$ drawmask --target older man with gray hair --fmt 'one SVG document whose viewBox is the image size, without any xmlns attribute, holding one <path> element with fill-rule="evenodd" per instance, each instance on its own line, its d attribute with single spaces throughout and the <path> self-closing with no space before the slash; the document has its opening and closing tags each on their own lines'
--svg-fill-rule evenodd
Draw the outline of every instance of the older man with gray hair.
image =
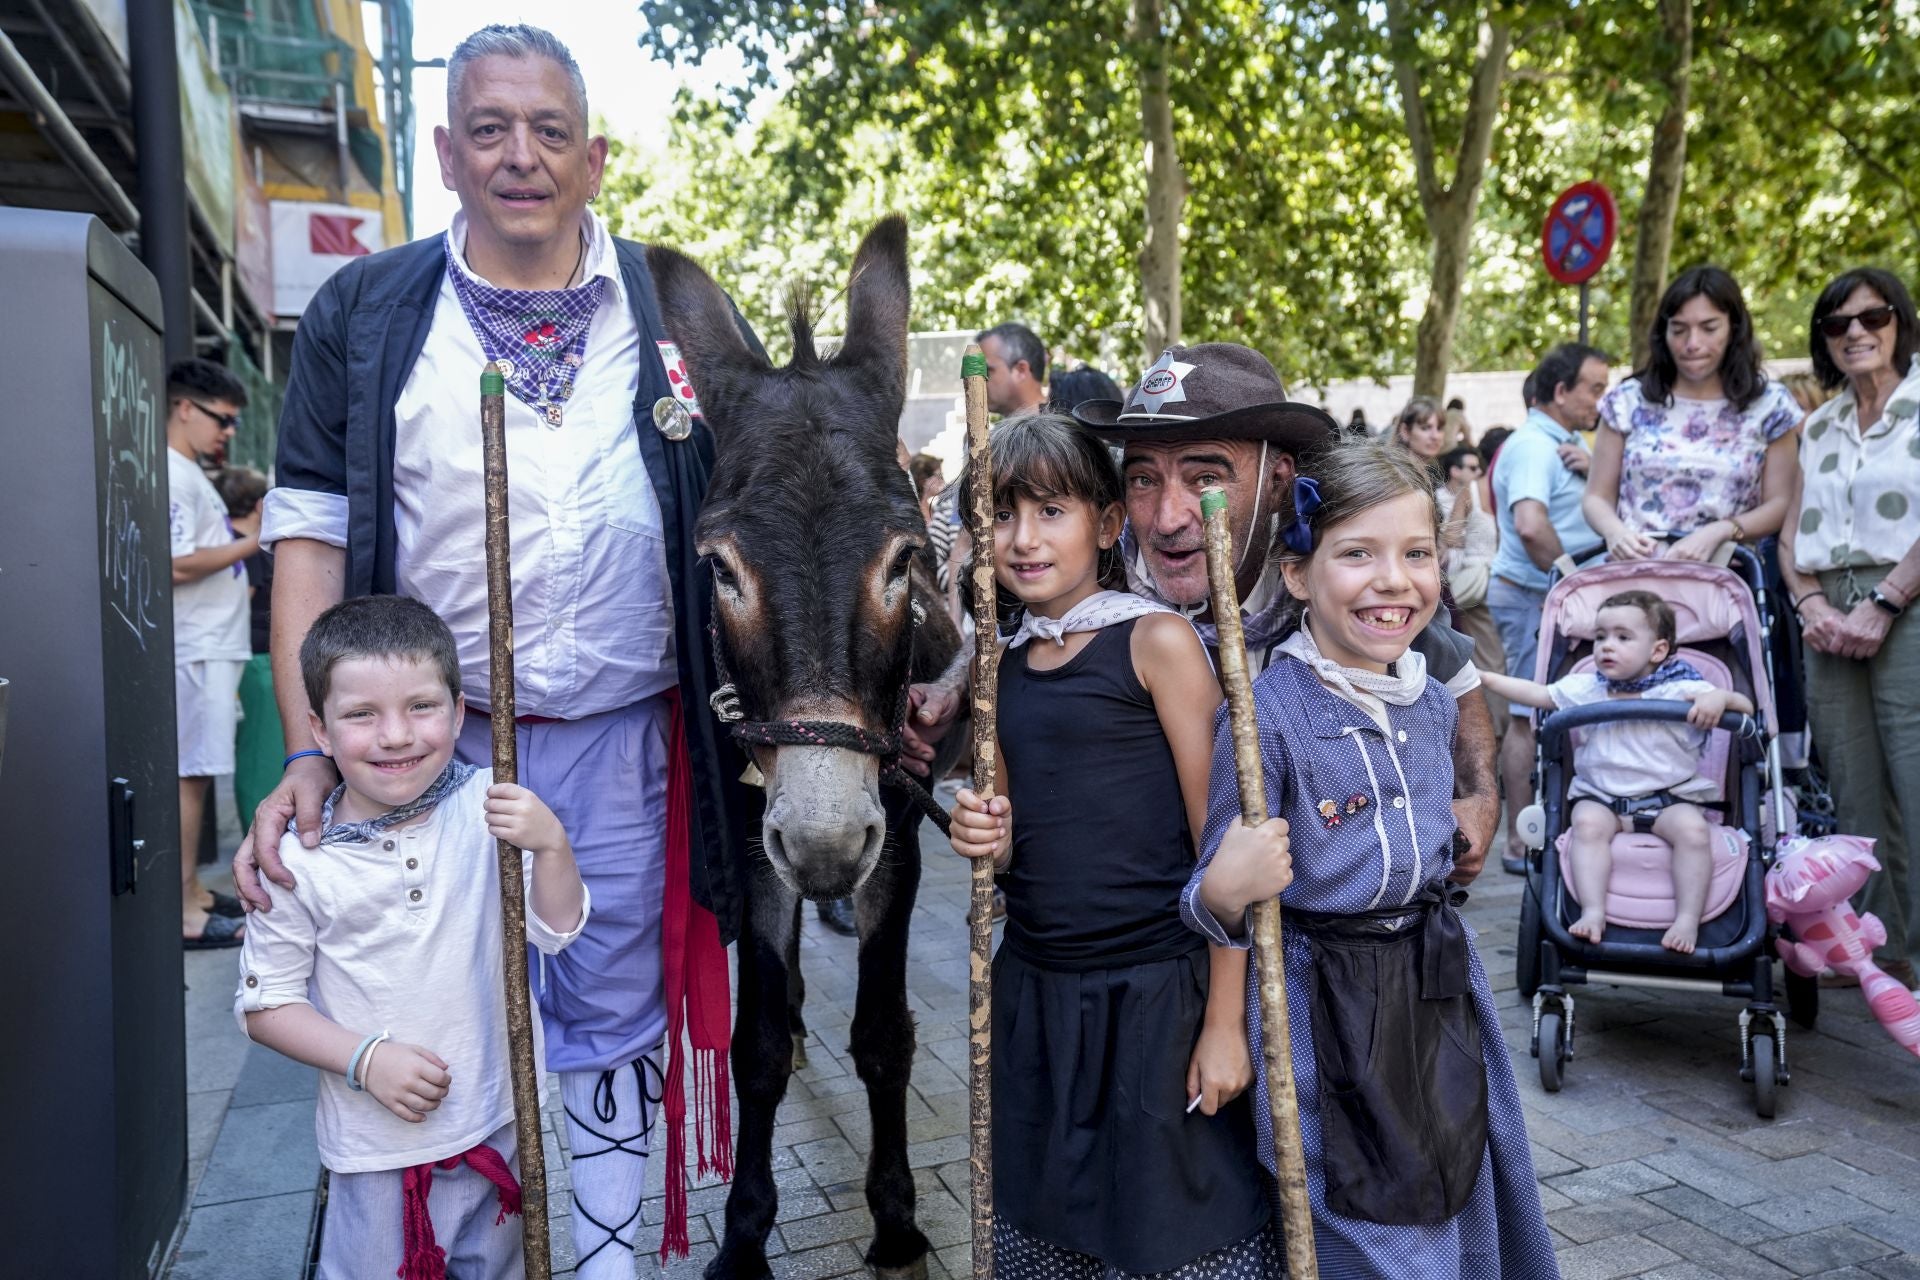
<svg viewBox="0 0 1920 1280">
<path fill-rule="evenodd" d="M 569 1133 L 577 1274 L 584 1279 L 633 1276 L 645 1172 L 659 1102 L 670 1163 L 665 1247 L 685 1248 L 684 1079 L 690 1064 L 704 1100 L 727 1097 L 727 941 L 738 931 L 746 797 L 735 751 L 705 712 L 712 680 L 707 595 L 692 536 L 715 449 L 677 350 L 662 327 L 642 246 L 616 239 L 588 207 L 601 187 L 608 142 L 590 133 L 585 84 L 567 47 L 538 27 L 494 25 L 465 39 L 448 60 L 448 125 L 434 132 L 443 178 L 461 204 L 448 232 L 354 262 L 323 285 L 300 322 L 261 541 L 276 552 L 271 651 L 288 750 L 284 780 L 261 805 L 234 874 L 251 909 L 270 910 L 267 881 L 292 887 L 302 856 L 315 857 L 339 775 L 311 738 L 297 652 L 314 618 L 343 596 L 399 592 L 425 601 L 450 624 L 471 715 L 457 749 L 471 763 L 488 763 L 489 654 L 478 384 L 483 364 L 505 365 L 520 780 L 547 800 L 568 830 L 593 906 L 584 934 L 564 955 L 542 959 L 535 982 L 549 1068 L 558 1073 Z M 376 1220 L 328 1226 L 327 1252 L 338 1275 L 394 1274 L 417 1215 L 395 1195 Z M 394 852 L 393 889 L 417 905 L 436 892 L 432 867 L 376 830 Z M 431 1198 L 461 1202 L 472 1164 L 437 1173 Z M 499 1083 L 463 1078 L 454 1064 L 453 1089 L 499 1088 Z"/>
</svg>

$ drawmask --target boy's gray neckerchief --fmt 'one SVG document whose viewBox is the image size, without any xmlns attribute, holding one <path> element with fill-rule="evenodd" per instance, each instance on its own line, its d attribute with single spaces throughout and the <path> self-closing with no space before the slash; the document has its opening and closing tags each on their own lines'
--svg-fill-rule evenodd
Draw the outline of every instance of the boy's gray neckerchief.
<svg viewBox="0 0 1920 1280">
<path fill-rule="evenodd" d="M 371 843 L 381 832 L 400 825 L 432 809 L 469 779 L 477 767 L 453 758 L 439 777 L 419 797 L 380 816 L 360 822 L 333 823 L 334 808 L 344 794 L 345 784 L 338 786 L 323 805 L 321 820 L 321 843 Z"/>
</svg>

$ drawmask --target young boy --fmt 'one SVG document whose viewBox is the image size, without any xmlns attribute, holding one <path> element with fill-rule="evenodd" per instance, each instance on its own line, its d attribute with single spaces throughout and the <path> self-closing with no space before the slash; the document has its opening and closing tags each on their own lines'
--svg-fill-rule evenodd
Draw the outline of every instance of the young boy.
<svg viewBox="0 0 1920 1280">
<path fill-rule="evenodd" d="M 1700 755 L 1709 734 L 1728 710 L 1752 714 L 1755 706 L 1746 696 L 1712 686 L 1687 662 L 1675 658 L 1676 620 L 1670 605 L 1649 591 L 1624 591 L 1605 600 L 1596 615 L 1595 668 L 1549 685 L 1483 671 L 1486 687 L 1518 704 L 1548 710 L 1622 698 L 1689 701 L 1693 705 L 1685 724 L 1663 721 L 1618 722 L 1591 727 L 1575 748 L 1571 855 L 1574 889 L 1583 911 L 1569 932 L 1588 941 L 1600 942 L 1605 928 L 1605 902 L 1611 867 L 1611 841 L 1617 833 L 1634 831 L 1637 817 L 1672 847 L 1676 916 L 1661 945 L 1680 953 L 1693 953 L 1711 876 L 1713 830 L 1695 801 L 1715 797 L 1716 783 L 1699 775 Z"/>
<path fill-rule="evenodd" d="M 243 932 L 239 902 L 202 886 L 197 876 L 203 819 L 213 776 L 234 773 L 238 686 L 251 653 L 248 630 L 248 583 L 242 563 L 258 549 L 259 513 L 229 520 L 227 508 L 199 462 L 216 454 L 231 437 L 248 398 L 245 388 L 229 370 L 204 359 L 187 359 L 169 368 L 167 434 L 174 629 L 183 926 L 183 945 L 190 950 L 235 946 Z"/>
<path fill-rule="evenodd" d="M 521 1275 L 514 1111 L 507 1059 L 496 838 L 524 849 L 527 940 L 551 955 L 578 938 L 590 906 L 565 831 L 542 800 L 453 758 L 464 710 L 455 642 L 443 621 L 419 601 L 391 595 L 346 599 L 316 620 L 299 652 L 313 736 L 343 779 L 323 810 L 321 847 L 307 852 L 290 831 L 281 846 L 300 882 L 252 921 L 244 942 L 235 1012 L 249 1038 L 323 1072 L 315 1117 L 320 1156 L 332 1175 L 318 1276 L 323 1280 L 442 1273 L 490 1280 Z"/>
</svg>

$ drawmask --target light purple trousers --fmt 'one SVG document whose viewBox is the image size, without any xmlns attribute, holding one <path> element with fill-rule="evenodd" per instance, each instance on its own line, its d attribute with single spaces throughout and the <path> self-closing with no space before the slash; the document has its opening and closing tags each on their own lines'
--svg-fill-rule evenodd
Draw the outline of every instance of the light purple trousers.
<svg viewBox="0 0 1920 1280">
<path fill-rule="evenodd" d="M 669 714 L 668 698 L 659 696 L 580 720 L 518 725 L 519 781 L 552 808 L 566 830 L 593 905 L 583 934 L 561 954 L 546 957 L 529 948 L 529 964 L 543 1018 L 547 1069 L 554 1072 L 599 1071 L 623 1066 L 660 1047 L 666 1028 L 661 957 Z M 486 715 L 469 714 L 456 748 L 460 758 L 485 768 L 491 764 L 491 731 Z"/>
<path fill-rule="evenodd" d="M 404 1254 L 403 1170 L 330 1174 L 321 1248 L 316 1280 L 383 1280 L 397 1274 Z M 501 1221 L 498 1191 L 485 1177 L 463 1162 L 452 1170 L 435 1169 L 427 1202 L 437 1245 L 444 1250 L 448 1274 L 461 1280 L 520 1280 L 524 1275 L 522 1218 L 511 1214 Z M 499 1153 L 519 1178 L 515 1127 L 510 1122 L 482 1143 Z"/>
</svg>

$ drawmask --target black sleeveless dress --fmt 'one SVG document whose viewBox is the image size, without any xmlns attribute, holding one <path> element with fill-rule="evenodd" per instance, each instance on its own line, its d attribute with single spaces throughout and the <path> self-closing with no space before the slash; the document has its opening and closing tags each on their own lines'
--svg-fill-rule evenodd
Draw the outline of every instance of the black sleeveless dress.
<svg viewBox="0 0 1920 1280">
<path fill-rule="evenodd" d="M 1015 818 L 1004 940 L 994 962 L 992 1074 L 995 1212 L 1005 1223 L 1056 1246 L 1096 1256 L 1124 1272 L 1169 1271 L 1205 1253 L 1242 1241 L 1263 1227 L 1269 1214 L 1248 1091 L 1212 1118 L 1187 1110 L 1186 1071 L 1203 1019 L 1210 979 L 1206 941 L 1181 923 L 1177 906 L 1195 859 L 1175 765 L 1152 702 L 1133 669 L 1130 621 L 1104 629 L 1062 668 L 1030 671 L 1025 647 L 1007 652 L 1000 669 L 999 730 Z"/>
</svg>

